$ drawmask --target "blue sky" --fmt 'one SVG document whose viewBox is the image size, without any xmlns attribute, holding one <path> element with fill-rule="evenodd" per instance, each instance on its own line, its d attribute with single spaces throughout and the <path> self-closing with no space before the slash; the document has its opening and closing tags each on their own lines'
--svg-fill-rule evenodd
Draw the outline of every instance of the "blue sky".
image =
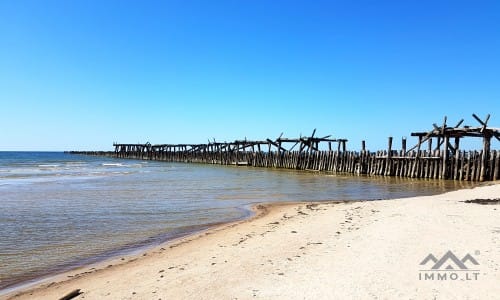
<svg viewBox="0 0 500 300">
<path fill-rule="evenodd" d="M 385 149 L 388 136 L 393 136 L 397 147 L 402 136 L 408 136 L 410 145 L 415 143 L 409 132 L 429 130 L 447 114 L 450 125 L 464 117 L 468 126 L 477 124 L 470 114 L 491 115 L 490 126 L 500 127 L 500 7 L 499 1 L 177 1 L 94 1 L 90 0 L 54 1 L 0 0 L 0 150 L 111 150 L 113 141 L 128 143 L 202 143 L 214 138 L 219 141 L 247 138 L 260 139 L 277 137 L 282 131 L 287 138 L 310 134 L 316 127 L 318 134 L 349 139 L 348 149 L 358 149 L 363 138 L 371 150 Z"/>
</svg>

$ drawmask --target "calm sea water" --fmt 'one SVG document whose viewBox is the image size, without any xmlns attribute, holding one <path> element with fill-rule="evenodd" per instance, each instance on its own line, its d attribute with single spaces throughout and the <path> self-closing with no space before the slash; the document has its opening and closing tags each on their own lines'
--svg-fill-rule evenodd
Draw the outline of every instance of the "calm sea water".
<svg viewBox="0 0 500 300">
<path fill-rule="evenodd" d="M 259 202 L 309 200 L 371 200 L 433 194 L 464 187 L 464 183 L 350 176 L 345 177 L 314 173 L 244 167 L 235 167 L 128 160 L 43 152 L 0 152 L 0 290 L 24 281 L 128 252 L 143 246 L 156 244 L 181 235 L 208 227 L 214 224 L 239 219 L 249 215 L 247 208 L 250 204 Z"/>
</svg>

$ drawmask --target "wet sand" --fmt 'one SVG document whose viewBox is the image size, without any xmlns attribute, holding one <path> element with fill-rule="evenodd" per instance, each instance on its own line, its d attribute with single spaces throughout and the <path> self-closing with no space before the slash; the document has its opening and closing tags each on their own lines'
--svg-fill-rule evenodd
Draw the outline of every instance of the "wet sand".
<svg viewBox="0 0 500 300">
<path fill-rule="evenodd" d="M 264 204 L 255 207 L 257 213 L 252 219 L 224 225 L 184 238 L 169 242 L 139 255 L 118 258 L 99 265 L 83 268 L 57 276 L 37 286 L 1 296 L 0 299 L 58 299 L 79 288 L 82 294 L 73 299 L 330 299 L 334 298 L 357 299 L 397 298 L 406 299 L 493 299 L 500 294 L 500 208 L 499 202 L 479 201 L 487 204 L 466 203 L 465 200 L 500 198 L 500 184 L 496 184 L 451 192 L 439 195 L 390 200 L 339 203 L 335 202 Z M 439 261 L 449 250 L 458 260 L 451 258 L 439 265 Z M 421 265 L 431 253 L 435 259 Z"/>
</svg>

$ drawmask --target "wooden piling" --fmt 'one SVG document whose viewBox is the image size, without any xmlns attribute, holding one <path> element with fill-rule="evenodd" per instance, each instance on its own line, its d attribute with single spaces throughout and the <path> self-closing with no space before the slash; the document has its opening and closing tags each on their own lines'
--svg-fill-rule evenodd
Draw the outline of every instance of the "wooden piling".
<svg viewBox="0 0 500 300">
<path fill-rule="evenodd" d="M 361 143 L 361 151 L 347 151 L 346 139 L 314 138 L 315 129 L 311 136 L 294 139 L 279 138 L 275 140 L 251 141 L 244 140 L 220 143 L 214 141 L 207 144 L 163 144 L 159 145 L 143 144 L 122 144 L 114 143 L 114 151 L 100 151 L 70 152 L 75 154 L 97 155 L 128 159 L 159 160 L 169 162 L 192 162 L 228 165 L 295 169 L 339 173 L 347 173 L 372 176 L 393 176 L 413 178 L 435 178 L 471 181 L 499 180 L 500 156 L 499 151 L 491 150 L 491 137 L 500 139 L 500 130 L 486 127 L 489 116 L 484 121 L 473 115 L 482 127 L 472 127 L 456 128 L 462 121 L 455 127 L 446 127 L 446 118 L 441 128 L 434 124 L 434 129 L 428 132 L 420 132 L 410 134 L 418 137 L 418 144 L 408 150 L 406 137 L 401 139 L 401 150 L 393 150 L 393 138 L 389 137 L 386 151 L 367 151 L 365 139 Z M 483 151 L 460 151 L 460 137 L 483 137 Z M 320 150 L 320 142 L 328 142 L 328 151 Z M 436 148 L 432 149 L 432 142 L 435 137 L 438 141 Z M 422 150 L 421 147 L 426 141 L 428 145 L 427 150 Z M 454 138 L 454 144 L 450 144 L 450 138 Z M 336 151 L 332 144 L 337 143 Z M 293 144 L 291 148 L 286 143 Z M 299 150 L 293 150 L 298 145 Z"/>
<path fill-rule="evenodd" d="M 491 136 L 485 136 L 483 139 L 483 149 L 481 157 L 480 176 L 479 182 L 480 181 L 485 181 L 486 179 L 487 165 L 488 160 L 488 156 L 490 152 L 491 138 Z"/>
</svg>

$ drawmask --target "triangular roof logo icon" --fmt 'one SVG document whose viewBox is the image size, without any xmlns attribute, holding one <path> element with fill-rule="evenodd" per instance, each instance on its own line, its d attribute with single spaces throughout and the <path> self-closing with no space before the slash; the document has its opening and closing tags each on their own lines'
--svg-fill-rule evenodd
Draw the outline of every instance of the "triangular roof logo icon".
<svg viewBox="0 0 500 300">
<path fill-rule="evenodd" d="M 468 260 L 469 261 L 473 264 L 475 265 L 479 265 L 479 264 L 470 254 L 466 254 L 468 255 L 464 256 L 461 261 L 465 264 Z"/>
<path fill-rule="evenodd" d="M 468 269 L 465 263 L 470 262 L 475 265 L 480 265 L 469 253 L 460 260 L 452 251 L 447 251 L 439 260 L 432 254 L 430 254 L 426 257 L 424 259 L 419 265 L 424 265 L 431 261 L 435 264 L 430 268 L 433 270 L 443 269 L 448 270 L 460 269 L 464 270 Z M 442 267 L 445 266 L 447 267 Z"/>
<path fill-rule="evenodd" d="M 463 263 L 463 262 L 456 257 L 451 251 L 447 251 L 444 256 L 439 260 L 436 263 L 432 268 L 433 269 L 439 269 L 443 266 L 442 265 L 446 263 L 450 260 L 457 266 L 461 269 L 467 269 L 467 268 Z"/>
<path fill-rule="evenodd" d="M 428 261 L 432 261 L 434 263 L 438 262 L 437 261 L 437 259 L 433 254 L 429 254 L 420 264 L 421 265 L 425 265 Z"/>
</svg>

